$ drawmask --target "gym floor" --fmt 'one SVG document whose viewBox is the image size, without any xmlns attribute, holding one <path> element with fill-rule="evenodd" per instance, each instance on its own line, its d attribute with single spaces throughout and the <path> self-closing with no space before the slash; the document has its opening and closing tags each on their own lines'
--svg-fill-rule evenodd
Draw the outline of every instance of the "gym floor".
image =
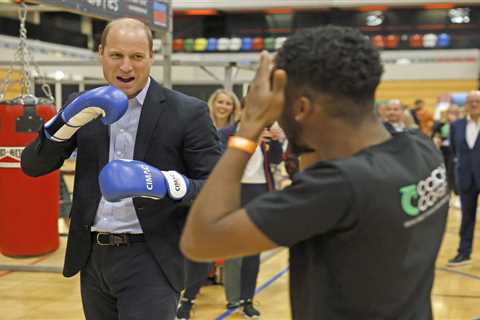
<svg viewBox="0 0 480 320">
<path fill-rule="evenodd" d="M 0 271 L 0 319 L 5 320 L 75 320 L 84 319 L 82 311 L 79 289 L 79 277 L 65 278 L 60 274 L 41 272 Z M 446 268 L 446 262 L 455 255 L 458 242 L 458 234 L 460 219 L 460 210 L 452 208 L 450 214 L 444 241 L 437 264 L 436 279 L 432 296 L 435 320 L 471 320 L 480 316 L 480 257 L 473 253 L 473 264 L 455 268 Z M 262 314 L 261 320 L 290 320 L 288 285 L 288 250 L 280 249 L 263 255 L 257 287 L 255 303 Z M 192 319 L 210 320 L 215 319 L 242 319 L 241 313 L 235 312 L 231 314 L 226 312 L 223 286 L 208 286 L 201 289 L 194 309 Z M 0 265 L 43 266 L 46 270 L 62 268 L 66 237 L 62 237 L 60 250 L 42 257 L 17 259 L 0 256 Z M 480 240 L 478 230 L 475 239 L 477 245 Z"/>
</svg>

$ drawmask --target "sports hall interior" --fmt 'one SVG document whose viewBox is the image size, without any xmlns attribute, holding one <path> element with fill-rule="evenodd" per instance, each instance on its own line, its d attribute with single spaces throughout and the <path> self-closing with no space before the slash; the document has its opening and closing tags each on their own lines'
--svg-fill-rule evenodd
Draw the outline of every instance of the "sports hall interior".
<svg viewBox="0 0 480 320">
<path fill-rule="evenodd" d="M 234 92 L 240 99 L 246 92 L 248 83 L 252 80 L 260 51 L 265 49 L 274 55 L 288 36 L 297 30 L 330 24 L 359 28 L 380 51 L 385 71 L 376 94 L 376 104 L 380 108 L 391 100 L 400 100 L 407 114 L 417 100 L 423 100 L 427 136 L 448 105 L 456 105 L 462 110 L 468 92 L 479 89 L 480 53 L 480 1 L 387 0 L 383 1 L 355 0 L 336 1 L 332 0 L 246 0 L 240 1 L 218 0 L 173 0 L 156 2 L 165 3 L 165 25 L 153 27 L 155 60 L 151 76 L 169 87 L 206 101 L 216 89 L 223 88 Z M 75 158 L 68 160 L 45 185 L 28 178 L 27 188 L 17 185 L 22 171 L 15 165 L 20 159 L 9 153 L 14 138 L 2 121 L 6 115 L 0 108 L 0 320 L 71 320 L 84 319 L 80 295 L 80 277 L 66 278 L 61 275 L 68 231 L 68 213 L 62 217 L 59 180 L 61 174 L 68 197 L 72 197 L 75 175 Z M 70 94 L 106 84 L 97 60 L 97 48 L 103 28 L 113 16 L 103 15 L 109 4 L 117 1 L 96 1 L 104 7 L 85 14 L 59 1 L 26 1 L 0 0 L 0 97 L 13 99 L 25 93 L 25 70 L 30 78 L 29 89 L 38 97 L 52 96 L 50 102 L 58 111 Z M 448 222 L 435 270 L 435 280 L 432 295 L 434 320 L 463 320 L 480 319 L 480 257 L 478 249 L 479 233 L 475 233 L 471 265 L 450 268 L 447 263 L 457 250 L 461 217 L 457 196 L 452 192 Z M 290 320 L 288 248 L 281 248 L 262 253 L 254 303 L 264 320 Z M 202 287 L 192 312 L 192 319 L 242 319 L 242 313 L 226 310 L 221 261 L 216 261 L 211 283 Z M 290 183 L 284 164 L 280 163 L 274 167 L 275 184 L 280 190 Z M 55 238 L 53 246 L 46 252 L 28 250 L 47 239 L 44 231 L 53 229 L 48 236 Z M 23 20 L 26 37 L 20 36 L 23 4 L 28 10 Z M 30 217 L 39 213 L 48 219 L 35 222 Z M 53 188 L 52 198 L 43 197 L 45 188 Z M 29 55 L 18 49 L 25 45 Z"/>
</svg>

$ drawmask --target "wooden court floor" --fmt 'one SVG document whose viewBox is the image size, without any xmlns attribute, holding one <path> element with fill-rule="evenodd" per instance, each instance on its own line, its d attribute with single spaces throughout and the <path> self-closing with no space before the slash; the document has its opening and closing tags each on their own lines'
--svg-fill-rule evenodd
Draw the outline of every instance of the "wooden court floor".
<svg viewBox="0 0 480 320">
<path fill-rule="evenodd" d="M 79 291 L 79 277 L 63 278 L 60 274 L 35 272 L 12 272 L 0 271 L 0 320 L 74 320 L 83 319 Z M 480 250 L 474 248 L 473 263 L 468 266 L 453 268 L 445 268 L 446 261 L 455 254 L 458 241 L 458 231 L 460 214 L 458 209 L 451 209 L 446 234 L 437 264 L 435 286 L 432 294 L 435 320 L 471 320 L 480 316 Z M 288 292 L 288 272 L 285 271 L 288 266 L 288 252 L 283 248 L 262 261 L 255 304 L 262 313 L 261 320 L 290 320 Z M 201 289 L 192 319 L 208 320 L 219 319 L 243 319 L 239 312 L 231 314 L 225 313 L 225 300 L 222 286 L 209 286 Z M 0 265 L 11 264 L 53 266 L 62 266 L 65 244 L 63 239 L 61 249 L 45 257 L 24 259 L 11 259 L 0 255 Z M 476 230 L 476 248 L 480 246 L 480 230 Z"/>
</svg>

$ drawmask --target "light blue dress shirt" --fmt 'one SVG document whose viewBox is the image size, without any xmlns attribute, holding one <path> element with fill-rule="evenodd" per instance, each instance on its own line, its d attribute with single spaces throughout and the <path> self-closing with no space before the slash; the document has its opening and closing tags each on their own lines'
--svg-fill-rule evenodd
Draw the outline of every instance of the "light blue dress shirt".
<svg viewBox="0 0 480 320">
<path fill-rule="evenodd" d="M 110 125 L 109 161 L 117 159 L 133 159 L 135 140 L 142 108 L 150 83 L 150 77 L 146 85 L 140 93 L 134 98 L 129 100 L 127 112 L 116 122 Z M 102 196 L 93 225 L 91 229 L 93 231 L 116 233 L 131 233 L 138 234 L 143 232 L 136 214 L 132 198 L 127 198 L 115 203 L 108 202 Z"/>
</svg>

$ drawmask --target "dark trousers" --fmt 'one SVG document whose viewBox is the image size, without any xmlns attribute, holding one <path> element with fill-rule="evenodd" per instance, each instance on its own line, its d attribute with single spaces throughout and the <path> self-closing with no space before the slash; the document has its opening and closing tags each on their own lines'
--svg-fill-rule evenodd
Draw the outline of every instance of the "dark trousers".
<svg viewBox="0 0 480 320">
<path fill-rule="evenodd" d="M 460 245 L 458 251 L 458 253 L 468 257 L 471 255 L 476 220 L 477 202 L 479 191 L 473 190 L 467 192 L 461 192 L 460 195 L 461 207 L 462 215 L 460 231 Z"/>
<path fill-rule="evenodd" d="M 93 244 L 90 258 L 87 265 L 81 272 L 81 292 L 84 311 L 87 320 L 171 320 L 175 319 L 178 294 L 171 286 L 144 241 L 124 246 L 101 246 Z"/>
<path fill-rule="evenodd" d="M 240 300 L 244 300 L 253 299 L 255 292 L 257 279 L 259 271 L 260 261 L 260 255 L 254 255 L 242 258 L 241 273 L 241 278 L 240 276 L 241 281 Z"/>
<path fill-rule="evenodd" d="M 447 179 L 450 190 L 454 191 L 455 194 L 458 195 L 458 189 L 455 174 L 456 176 L 455 163 L 455 156 L 450 146 L 442 146 L 441 149 L 442 154 L 444 159 L 446 170 Z"/>
<path fill-rule="evenodd" d="M 252 256 L 244 257 L 233 259 L 229 259 L 225 261 L 225 288 L 227 300 L 229 303 L 234 304 L 242 300 L 252 300 L 255 292 L 260 263 L 260 255 L 254 255 Z"/>
<path fill-rule="evenodd" d="M 203 286 L 204 280 L 201 280 L 196 283 L 191 285 L 187 288 L 183 294 L 183 298 L 191 300 L 195 300 L 195 299 L 201 288 Z"/>
<path fill-rule="evenodd" d="M 260 259 L 258 254 L 253 256 L 245 257 L 234 259 L 225 260 L 225 289 L 228 302 L 235 303 L 241 300 L 252 299 L 255 293 L 256 283 L 259 271 Z M 209 269 L 203 264 L 195 263 L 187 261 L 186 266 L 187 287 L 182 297 L 190 300 L 194 300 L 208 275 Z M 241 189 L 241 205 L 243 206 L 252 200 L 257 196 L 262 194 L 268 191 L 267 184 L 242 184 Z"/>
<path fill-rule="evenodd" d="M 235 303 L 239 300 L 243 300 L 252 299 L 255 293 L 257 279 L 259 271 L 260 261 L 260 255 L 255 255 L 236 259 L 225 260 L 225 286 L 227 299 L 229 303 Z M 241 205 L 244 206 L 251 201 L 260 195 L 265 193 L 269 190 L 267 184 L 241 184 Z M 232 283 L 232 281 L 237 281 L 240 283 Z M 238 264 L 240 264 L 240 268 L 237 268 Z"/>
<path fill-rule="evenodd" d="M 206 281 L 211 270 L 213 270 L 213 265 L 210 263 L 199 263 L 188 260 L 185 261 L 186 279 L 186 289 L 183 294 L 183 298 L 194 300 L 199 292 L 201 288 Z"/>
</svg>

